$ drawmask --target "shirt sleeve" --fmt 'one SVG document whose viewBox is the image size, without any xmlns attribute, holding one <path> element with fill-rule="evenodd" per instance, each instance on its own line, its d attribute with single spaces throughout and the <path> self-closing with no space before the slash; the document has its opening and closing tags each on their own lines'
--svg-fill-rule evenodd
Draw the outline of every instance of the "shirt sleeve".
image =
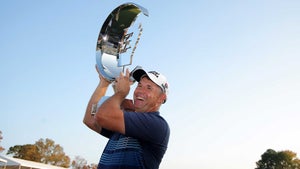
<svg viewBox="0 0 300 169">
<path fill-rule="evenodd" d="M 104 128 L 103 129 L 102 127 L 101 132 L 100 134 L 105 137 L 109 139 L 113 134 L 114 132 L 111 131 Z"/>
<path fill-rule="evenodd" d="M 167 141 L 169 136 L 169 127 L 166 121 L 160 116 L 158 112 L 152 113 L 146 113 L 126 112 L 125 110 L 124 114 L 125 128 L 125 135 L 146 141 L 148 141 L 154 143 L 159 143 L 159 144 L 163 143 Z"/>
</svg>

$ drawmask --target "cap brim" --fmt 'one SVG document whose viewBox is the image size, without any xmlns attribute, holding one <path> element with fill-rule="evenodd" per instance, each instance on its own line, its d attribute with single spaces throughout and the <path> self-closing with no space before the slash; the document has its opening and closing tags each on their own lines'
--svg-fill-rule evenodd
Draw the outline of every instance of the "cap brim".
<svg viewBox="0 0 300 169">
<path fill-rule="evenodd" d="M 132 72 L 132 76 L 135 80 L 139 82 L 142 76 L 146 74 L 147 74 L 145 70 L 141 69 L 137 69 Z"/>
</svg>

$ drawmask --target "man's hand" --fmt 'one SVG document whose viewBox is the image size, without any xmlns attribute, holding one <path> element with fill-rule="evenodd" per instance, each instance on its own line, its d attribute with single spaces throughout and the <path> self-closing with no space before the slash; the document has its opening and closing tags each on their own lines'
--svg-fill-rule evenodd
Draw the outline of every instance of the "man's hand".
<svg viewBox="0 0 300 169">
<path fill-rule="evenodd" d="M 96 70 L 99 76 L 101 85 L 106 86 L 110 86 L 108 85 L 112 83 L 103 77 L 98 69 L 97 65 L 95 65 Z"/>
<path fill-rule="evenodd" d="M 121 95 L 124 99 L 127 96 L 130 90 L 130 86 L 132 83 L 129 79 L 130 73 L 128 69 L 126 69 L 126 74 L 124 75 L 122 71 L 120 74 L 120 76 L 116 78 L 114 85 L 115 93 Z"/>
</svg>

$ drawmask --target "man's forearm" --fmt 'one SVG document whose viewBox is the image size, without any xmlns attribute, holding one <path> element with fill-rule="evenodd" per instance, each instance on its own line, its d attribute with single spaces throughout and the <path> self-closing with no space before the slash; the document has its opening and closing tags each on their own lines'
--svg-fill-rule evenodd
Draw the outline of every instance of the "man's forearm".
<svg viewBox="0 0 300 169">
<path fill-rule="evenodd" d="M 98 125 L 101 125 L 102 127 L 112 131 L 117 131 L 115 132 L 123 133 L 125 132 L 124 117 L 123 112 L 121 108 L 121 105 L 124 99 L 125 99 L 124 96 L 121 95 L 117 93 L 115 93 L 115 94 L 106 100 L 98 109 L 96 115 L 95 113 L 95 118 Z"/>
<path fill-rule="evenodd" d="M 104 96 L 107 90 L 108 86 L 100 83 L 99 84 L 92 95 L 88 103 L 84 117 L 83 122 L 91 129 L 99 133 L 101 132 L 101 126 L 99 126 L 96 122 L 94 117 L 92 113 L 92 111 L 98 111 L 92 109 L 97 109 L 97 104 L 100 99 Z"/>
</svg>

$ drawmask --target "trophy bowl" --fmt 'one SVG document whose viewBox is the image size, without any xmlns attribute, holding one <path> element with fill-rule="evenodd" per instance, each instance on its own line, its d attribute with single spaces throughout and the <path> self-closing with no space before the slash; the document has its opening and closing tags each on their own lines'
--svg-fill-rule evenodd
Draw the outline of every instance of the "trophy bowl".
<svg viewBox="0 0 300 169">
<path fill-rule="evenodd" d="M 101 29 L 97 40 L 96 51 L 96 61 L 99 72 L 104 78 L 110 81 L 114 81 L 125 68 L 125 66 L 131 65 L 134 53 L 141 36 L 143 29 L 141 22 L 137 22 L 138 16 L 141 14 L 148 17 L 148 10 L 141 6 L 137 4 L 133 3 L 126 3 L 121 5 L 116 8 L 109 14 L 107 18 L 103 24 Z"/>
</svg>

